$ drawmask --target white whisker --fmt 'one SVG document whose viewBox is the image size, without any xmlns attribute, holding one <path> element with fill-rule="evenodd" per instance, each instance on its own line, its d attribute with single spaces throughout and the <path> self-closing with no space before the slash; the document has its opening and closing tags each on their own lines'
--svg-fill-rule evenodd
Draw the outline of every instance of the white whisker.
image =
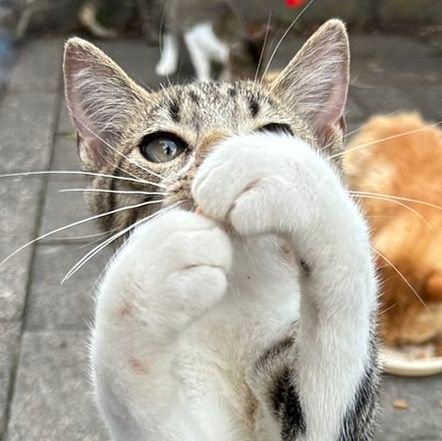
<svg viewBox="0 0 442 441">
<path fill-rule="evenodd" d="M 125 177 L 119 177 L 112 175 L 99 173 L 78 171 L 64 171 L 54 170 L 48 171 L 38 171 L 22 172 L 2 174 L 1 173 L 0 178 L 26 177 L 27 176 L 50 175 L 61 175 L 65 174 L 71 175 L 75 175 L 92 176 L 108 178 L 123 181 L 135 182 L 141 184 L 147 184 L 159 187 L 165 189 L 165 187 L 153 182 Z"/>
<path fill-rule="evenodd" d="M 305 12 L 307 11 L 314 2 L 316 0 L 310 0 L 307 4 L 300 12 L 297 16 L 292 22 L 282 36 L 278 42 L 270 57 L 265 69 L 261 78 L 261 82 L 264 79 L 273 60 L 280 46 L 288 34 L 292 29 Z"/>
<path fill-rule="evenodd" d="M 69 189 L 63 189 L 59 190 L 60 193 L 81 192 L 87 193 L 90 192 L 106 193 L 119 194 L 143 195 L 167 195 L 170 193 L 164 192 L 151 192 L 124 190 L 96 189 L 98 188 L 71 188 Z"/>
<path fill-rule="evenodd" d="M 256 70 L 254 78 L 254 82 L 256 82 L 260 71 L 265 52 L 268 39 L 271 22 L 272 16 L 272 11 L 270 10 L 268 19 L 266 31 L 263 43 L 261 50 L 260 56 Z"/>
<path fill-rule="evenodd" d="M 82 235 L 63 237 L 52 237 L 48 239 L 48 243 L 49 241 L 68 240 L 81 240 L 93 238 L 111 234 L 114 230 L 109 230 L 109 231 L 91 234 L 86 235 Z"/>
<path fill-rule="evenodd" d="M 348 149 L 342 152 L 329 156 L 328 159 L 333 159 L 340 156 L 344 155 L 349 152 L 373 145 L 378 143 L 394 139 L 412 134 L 425 130 L 431 127 L 436 127 L 442 124 L 442 120 L 433 124 L 430 124 L 420 128 L 404 132 L 397 135 L 390 136 L 367 143 L 361 144 Z"/>
<path fill-rule="evenodd" d="M 429 311 L 428 307 L 420 296 L 411 284 L 399 270 L 389 259 L 373 247 L 370 248 L 376 253 L 376 254 L 387 262 L 395 271 L 404 282 L 416 296 L 418 299 L 427 310 L 428 311 Z"/>
<path fill-rule="evenodd" d="M 137 221 L 105 241 L 86 254 L 86 255 L 71 268 L 62 280 L 61 283 L 62 284 L 75 274 L 83 266 L 91 259 L 97 254 L 110 244 L 142 223 L 146 222 L 151 219 L 159 215 L 164 212 L 174 208 L 179 205 L 181 201 L 170 206 L 156 212 L 151 215 Z"/>
<path fill-rule="evenodd" d="M 383 197 L 379 195 L 372 195 L 358 194 L 355 192 L 350 191 L 349 193 L 356 197 L 363 198 L 379 200 L 382 200 L 388 202 L 393 203 L 402 207 L 408 210 L 414 214 L 422 220 L 427 226 L 427 227 L 431 228 L 431 226 L 423 216 L 417 211 L 405 204 L 397 200 L 386 197 Z"/>
<path fill-rule="evenodd" d="M 371 192 L 359 191 L 350 191 L 350 193 L 360 195 L 374 196 L 385 197 L 391 199 L 413 203 L 414 203 L 430 207 L 435 209 L 442 210 L 442 206 L 440 206 L 424 201 L 410 198 L 392 195 L 380 193 Z"/>
<path fill-rule="evenodd" d="M 87 222 L 97 219 L 126 210 L 138 208 L 146 205 L 163 202 L 163 200 L 157 200 L 155 201 L 149 201 L 129 206 L 119 208 L 84 219 L 77 221 L 66 226 L 61 227 L 57 228 L 34 239 L 28 242 L 21 246 L 12 253 L 10 254 L 0 262 L 0 267 L 4 265 L 7 262 L 13 257 L 27 247 L 41 240 L 54 234 L 76 226 L 81 225 Z"/>
</svg>

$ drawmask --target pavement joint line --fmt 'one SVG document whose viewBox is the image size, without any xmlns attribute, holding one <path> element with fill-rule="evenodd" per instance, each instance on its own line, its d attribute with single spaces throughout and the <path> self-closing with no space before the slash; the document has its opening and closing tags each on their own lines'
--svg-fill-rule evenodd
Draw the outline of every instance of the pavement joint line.
<svg viewBox="0 0 442 441">
<path fill-rule="evenodd" d="M 21 325 L 18 340 L 18 347 L 14 359 L 9 377 L 10 382 L 7 395 L 7 402 L 5 414 L 5 420 L 4 433 L 0 435 L 0 441 L 7 441 L 9 432 L 9 428 L 11 409 L 13 402 L 22 349 L 23 338 L 25 329 L 29 299 L 29 295 L 33 278 L 33 269 L 35 261 L 36 249 L 36 243 L 31 244 L 31 253 L 26 284 L 24 305 L 22 314 L 19 320 Z M 42 222 L 45 203 L 49 179 L 49 175 L 43 175 L 35 216 L 35 220 L 33 232 L 33 236 L 37 238 Z M 56 128 L 59 120 L 56 117 L 59 113 L 61 105 L 61 96 L 59 92 L 54 111 L 55 114 L 52 122 L 50 144 L 50 153 L 49 166 L 53 160 L 56 135 Z M 60 90 L 60 84 L 58 88 Z"/>
</svg>

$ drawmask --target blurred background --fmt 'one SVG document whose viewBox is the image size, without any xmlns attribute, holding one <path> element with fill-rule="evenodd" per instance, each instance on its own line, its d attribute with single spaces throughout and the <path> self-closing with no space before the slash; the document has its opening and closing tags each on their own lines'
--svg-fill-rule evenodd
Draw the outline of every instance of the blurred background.
<svg viewBox="0 0 442 441">
<path fill-rule="evenodd" d="M 0 441 L 103 441 L 108 439 L 95 410 L 88 377 L 86 344 L 92 316 L 94 286 L 110 254 L 104 252 L 61 287 L 60 281 L 69 269 L 100 240 L 99 231 L 92 222 L 61 231 L 25 248 L 0 268 Z M 164 21 L 165 2 L 157 0 L 154 8 L 140 0 L 100 0 L 93 3 L 77 0 L 0 0 L 0 174 L 47 170 L 79 170 L 74 133 L 64 101 L 61 65 L 63 45 L 69 36 L 79 35 L 92 41 L 112 57 L 141 85 L 156 88 L 160 83 L 188 81 L 195 75 L 187 50 L 181 47 L 178 71 L 167 80 L 156 75 L 155 67 L 160 58 L 159 41 Z M 371 114 L 417 109 L 428 121 L 442 120 L 442 0 L 316 0 L 310 4 L 282 42 L 272 62 L 272 68 L 280 68 L 287 63 L 308 35 L 327 18 L 338 17 L 348 22 L 353 56 L 350 95 L 347 111 L 348 131 L 356 130 Z M 83 177 L 61 174 L 18 177 L 0 180 L 0 260 L 23 244 L 38 236 L 88 216 L 81 193 L 59 193 L 63 189 L 86 187 Z M 376 440 L 397 441 L 442 441 L 442 375 L 411 379 L 385 375 L 382 387 L 382 413 Z M 286 29 L 308 3 L 301 0 L 238 0 L 235 4 L 248 30 L 259 34 L 270 27 L 264 60 L 264 65 Z"/>
</svg>

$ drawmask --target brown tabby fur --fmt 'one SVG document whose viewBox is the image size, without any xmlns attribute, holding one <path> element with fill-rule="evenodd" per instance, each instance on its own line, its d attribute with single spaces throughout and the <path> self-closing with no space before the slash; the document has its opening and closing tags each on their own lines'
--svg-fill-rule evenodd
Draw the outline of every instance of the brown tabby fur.
<svg viewBox="0 0 442 441">
<path fill-rule="evenodd" d="M 385 342 L 391 345 L 421 343 L 442 338 L 442 210 L 423 204 L 403 200 L 391 201 L 362 197 L 361 203 L 371 227 L 374 248 L 387 259 L 378 258 L 378 267 L 383 289 L 381 300 L 380 330 Z M 378 116 L 369 120 L 350 144 L 344 160 L 344 166 L 352 190 L 412 199 L 442 207 L 442 131 L 426 123 L 415 113 L 405 113 L 392 116 Z M 421 299 L 406 284 L 398 272 L 406 278 Z M 403 133 L 420 130 L 407 135 Z M 389 260 L 398 271 L 391 266 Z"/>
</svg>

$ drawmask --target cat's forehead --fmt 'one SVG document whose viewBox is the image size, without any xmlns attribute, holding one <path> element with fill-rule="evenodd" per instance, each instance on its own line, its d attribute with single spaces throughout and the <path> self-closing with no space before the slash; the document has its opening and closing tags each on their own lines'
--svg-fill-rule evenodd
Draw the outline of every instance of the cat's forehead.
<svg viewBox="0 0 442 441">
<path fill-rule="evenodd" d="M 158 95 L 158 100 L 153 112 L 162 117 L 166 116 L 177 124 L 189 126 L 197 130 L 205 128 L 220 127 L 235 129 L 242 126 L 246 123 L 268 119 L 277 112 L 277 105 L 264 88 L 253 82 L 236 82 L 232 83 L 214 82 L 200 82 L 182 86 L 174 86 L 161 90 Z"/>
</svg>

